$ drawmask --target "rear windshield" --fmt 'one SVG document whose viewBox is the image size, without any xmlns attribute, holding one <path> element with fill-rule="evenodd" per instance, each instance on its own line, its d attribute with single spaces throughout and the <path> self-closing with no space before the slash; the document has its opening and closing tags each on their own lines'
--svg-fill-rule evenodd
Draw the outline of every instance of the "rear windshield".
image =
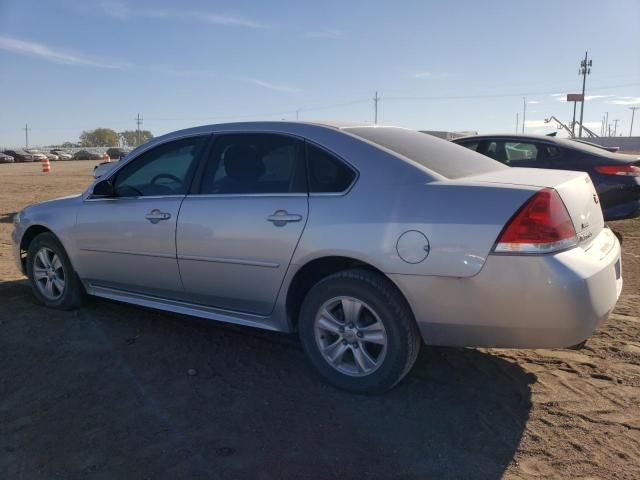
<svg viewBox="0 0 640 480">
<path fill-rule="evenodd" d="M 575 150 L 578 150 L 582 152 L 597 156 L 604 157 L 616 160 L 629 161 L 633 162 L 639 159 L 638 155 L 628 154 L 620 152 L 613 152 L 606 150 L 606 148 L 596 145 L 592 145 L 579 140 L 563 139 L 555 139 L 559 144 L 564 145 Z"/>
<path fill-rule="evenodd" d="M 490 158 L 472 151 L 466 148 L 421 132 L 395 127 L 352 127 L 343 129 L 347 132 L 372 142 L 414 161 L 427 168 L 447 178 L 452 179 L 508 168 L 500 163 Z"/>
</svg>

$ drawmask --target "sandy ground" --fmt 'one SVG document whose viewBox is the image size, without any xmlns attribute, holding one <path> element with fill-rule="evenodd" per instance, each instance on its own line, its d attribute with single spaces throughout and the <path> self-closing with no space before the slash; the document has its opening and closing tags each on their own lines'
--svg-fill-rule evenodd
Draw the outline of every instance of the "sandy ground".
<svg viewBox="0 0 640 480">
<path fill-rule="evenodd" d="M 11 215 L 29 203 L 81 191 L 89 182 L 94 162 L 54 162 L 52 175 L 42 175 L 38 164 L 0 165 L 0 478 L 42 479 L 57 478 L 220 478 L 224 479 L 341 478 L 640 478 L 640 220 L 620 222 L 612 226 L 623 235 L 624 290 L 614 314 L 581 350 L 491 350 L 424 348 L 414 370 L 399 387 L 384 395 L 368 398 L 340 392 L 322 383 L 306 363 L 295 338 L 148 310 L 95 299 L 76 312 L 49 311 L 38 305 L 10 258 Z"/>
</svg>

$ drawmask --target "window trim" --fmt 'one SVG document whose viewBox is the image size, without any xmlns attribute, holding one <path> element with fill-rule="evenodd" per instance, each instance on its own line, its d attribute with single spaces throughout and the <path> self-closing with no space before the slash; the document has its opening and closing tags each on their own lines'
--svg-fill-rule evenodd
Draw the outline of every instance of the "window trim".
<svg viewBox="0 0 640 480">
<path fill-rule="evenodd" d="M 99 178 L 92 186 L 89 195 L 83 201 L 110 200 L 156 198 L 156 199 L 173 198 L 183 198 L 189 194 L 202 162 L 203 153 L 207 152 L 211 141 L 212 134 L 209 132 L 201 132 L 197 133 L 193 133 L 176 136 L 157 143 L 151 144 L 123 163 L 118 165 L 104 177 Z M 196 166 L 192 169 L 187 188 L 184 194 L 136 196 L 118 197 L 120 196 L 110 197 L 106 197 L 94 196 L 93 191 L 96 184 L 102 181 L 113 181 L 120 170 L 138 159 L 143 155 L 152 150 L 166 145 L 173 142 L 196 137 L 204 137 L 204 142 L 194 160 Z"/>
<path fill-rule="evenodd" d="M 304 138 L 305 144 L 305 148 L 304 152 L 307 176 L 307 189 L 310 197 L 339 197 L 347 195 L 352 189 L 358 180 L 360 176 L 359 170 L 341 156 L 329 149 L 313 141 Z M 353 179 L 346 189 L 340 192 L 311 192 L 309 181 L 309 177 L 310 167 L 308 163 L 309 161 L 306 148 L 307 144 L 311 145 L 325 152 L 335 158 L 350 169 L 354 174 Z"/>
<path fill-rule="evenodd" d="M 206 169 L 209 158 L 214 149 L 216 144 L 220 137 L 235 135 L 273 135 L 290 138 L 302 144 L 303 149 L 302 153 L 304 157 L 302 163 L 302 167 L 304 170 L 305 181 L 307 177 L 306 151 L 304 149 L 304 143 L 306 139 L 300 136 L 288 133 L 269 131 L 235 131 L 225 131 L 213 132 L 211 140 L 201 156 L 200 163 L 195 173 L 191 188 L 187 191 L 187 196 L 201 198 L 216 198 L 221 197 L 225 198 L 260 197 L 309 197 L 309 191 L 308 181 L 306 181 L 306 192 L 259 193 L 202 193 L 203 189 L 204 173 Z"/>
</svg>

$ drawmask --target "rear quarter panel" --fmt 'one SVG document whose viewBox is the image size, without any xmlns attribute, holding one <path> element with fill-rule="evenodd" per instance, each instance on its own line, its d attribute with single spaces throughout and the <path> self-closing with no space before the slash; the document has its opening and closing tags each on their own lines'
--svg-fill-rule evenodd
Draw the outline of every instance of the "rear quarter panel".
<svg viewBox="0 0 640 480">
<path fill-rule="evenodd" d="M 316 258 L 327 256 L 342 256 L 354 258 L 370 264 L 387 273 L 466 277 L 476 275 L 481 269 L 503 226 L 518 208 L 534 193 L 535 189 L 521 186 L 466 184 L 450 182 L 417 183 L 402 186 L 368 180 L 364 174 L 353 190 L 344 196 L 311 196 L 309 200 L 309 220 L 292 261 L 296 265 L 302 265 Z M 399 237 L 408 230 L 418 230 L 428 238 L 430 250 L 425 260 L 416 264 L 407 263 L 399 257 L 396 247 Z"/>
</svg>

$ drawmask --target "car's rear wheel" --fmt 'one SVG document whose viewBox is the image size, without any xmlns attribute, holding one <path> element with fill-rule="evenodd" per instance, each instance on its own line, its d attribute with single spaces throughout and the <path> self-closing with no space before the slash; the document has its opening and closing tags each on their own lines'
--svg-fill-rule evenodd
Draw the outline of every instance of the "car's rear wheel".
<svg viewBox="0 0 640 480">
<path fill-rule="evenodd" d="M 421 343 L 421 338 L 411 311 L 406 302 L 388 279 L 377 273 L 365 270 L 345 270 L 327 277 L 314 286 L 305 297 L 300 313 L 299 330 L 302 345 L 309 359 L 324 378 L 337 387 L 359 393 L 374 393 L 392 388 L 409 372 L 417 357 Z"/>
<path fill-rule="evenodd" d="M 74 308 L 80 305 L 84 291 L 78 278 L 63 247 L 55 236 L 50 233 L 42 233 L 34 238 L 29 246 L 27 256 L 27 273 L 31 283 L 33 292 L 42 303 L 49 307 L 64 309 Z"/>
</svg>

